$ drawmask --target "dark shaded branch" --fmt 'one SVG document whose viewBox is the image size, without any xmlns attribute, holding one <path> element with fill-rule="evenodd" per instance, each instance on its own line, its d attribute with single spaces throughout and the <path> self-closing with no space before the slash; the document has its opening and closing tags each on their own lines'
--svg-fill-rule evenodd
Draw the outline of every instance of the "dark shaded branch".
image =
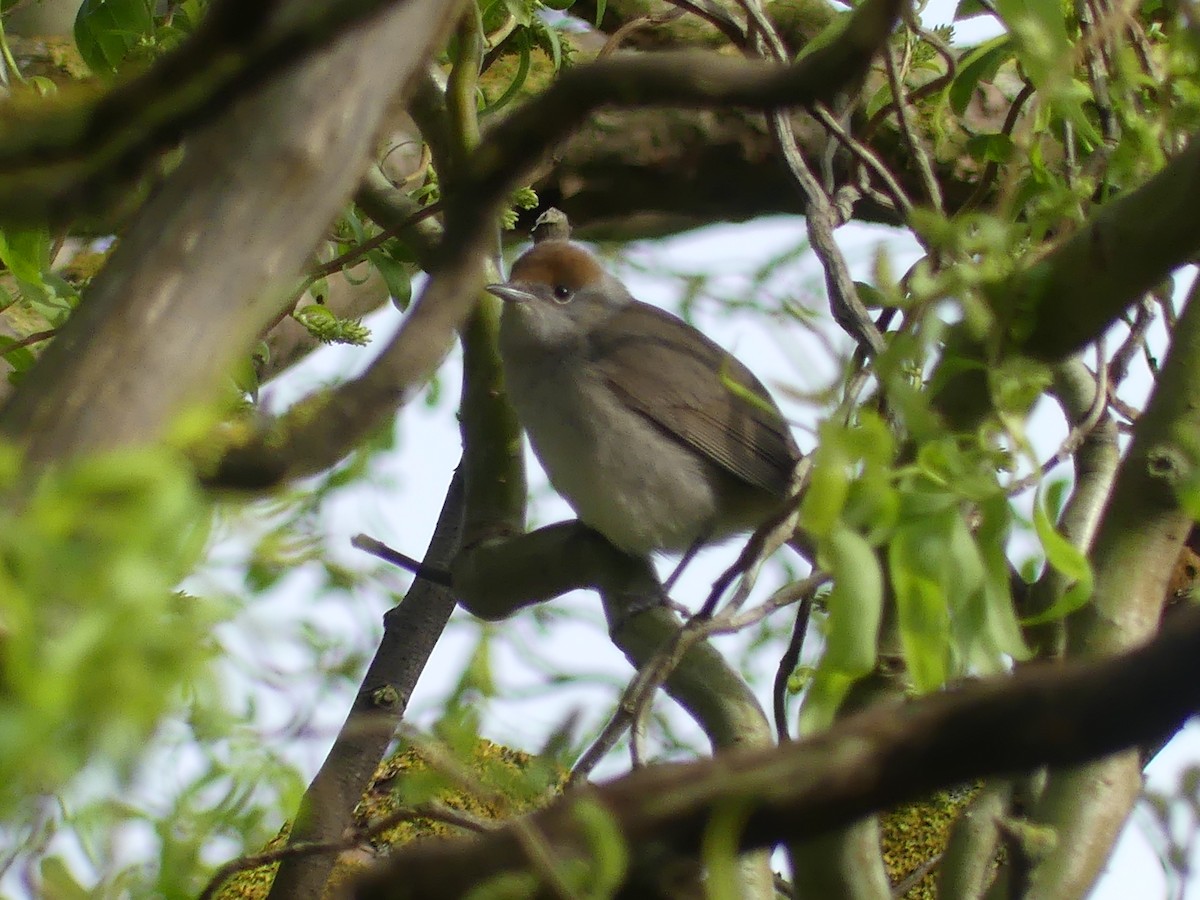
<svg viewBox="0 0 1200 900">
<path fill-rule="evenodd" d="M 417 579 L 399 604 L 384 614 L 384 635 L 363 680 L 353 705 L 323 765 L 308 788 L 289 836 L 288 846 L 339 840 L 352 822 L 354 808 L 362 798 L 403 716 L 415 685 L 454 608 L 456 599 L 447 588 Z M 300 854 L 283 858 L 269 896 L 289 900 L 320 898 L 336 859 L 333 854 Z M 446 568 L 458 549 L 463 509 L 462 476 L 455 472 L 425 558 L 425 565 Z"/>
<path fill-rule="evenodd" d="M 900 4 L 894 0 L 869 0 L 859 8 L 838 39 L 792 66 L 781 66 L 698 51 L 674 51 L 638 56 L 605 59 L 565 71 L 549 88 L 489 130 L 479 151 L 469 164 L 451 202 L 464 206 L 501 197 L 553 146 L 566 137 L 599 108 L 612 104 L 625 107 L 666 106 L 706 108 L 737 106 L 761 110 L 800 106 L 832 98 L 863 75 L 897 19 Z"/>
<path fill-rule="evenodd" d="M 586 857 L 588 843 L 574 811 L 579 800 L 604 808 L 626 840 L 635 867 L 651 853 L 695 855 L 709 820 L 719 810 L 746 803 L 751 807 L 741 839 L 742 849 L 819 835 L 875 811 L 935 790 L 992 774 L 1012 774 L 1045 765 L 1071 765 L 1131 747 L 1183 721 L 1200 707 L 1200 680 L 1195 678 L 1195 659 L 1200 650 L 1200 610 L 1187 610 L 1155 641 L 1127 654 L 1097 662 L 1033 666 L 1010 678 L 997 678 L 900 706 L 873 709 L 849 718 L 819 737 L 774 749 L 732 752 L 704 762 L 647 768 L 600 787 L 585 789 L 526 819 L 560 854 Z M 355 895 L 362 900 L 427 896 L 456 897 L 493 874 L 526 867 L 512 828 L 469 842 L 439 842 L 404 848 L 359 885 Z"/>
<path fill-rule="evenodd" d="M 238 0 L 216 0 L 194 33 L 174 50 L 163 56 L 146 72 L 87 102 L 43 102 L 16 118 L 21 120 L 0 132 L 0 222 L 17 223 L 61 222 L 81 213 L 103 211 L 152 165 L 158 155 L 174 146 L 185 133 L 211 121 L 266 82 L 392 7 L 395 0 L 349 0 L 336 4 L 305 4 L 275 0 L 247 4 Z"/>
<path fill-rule="evenodd" d="M 84 300 L 0 413 L 0 432 L 24 443 L 31 457 L 42 460 L 157 439 L 186 407 L 212 402 L 231 366 L 276 317 L 286 300 L 277 290 L 291 281 L 356 184 L 391 94 L 422 67 L 454 7 L 434 0 L 408 0 L 368 26 L 342 35 L 326 52 L 315 55 L 193 137 L 182 161 L 134 218 L 104 268 L 89 285 Z M 320 4 L 313 0 L 291 0 L 282 11 L 302 17 Z M 230 146 L 239 148 L 235 159 L 214 170 L 213 160 L 227 158 Z"/>
<path fill-rule="evenodd" d="M 1194 212 L 1200 205 L 1200 139 L 1194 135 L 1184 151 L 1142 186 L 1100 207 L 1088 223 L 1053 252 L 992 291 L 996 304 L 1008 318 L 1008 330 L 1013 348 L 1039 359 L 1052 361 L 1064 358 L 1099 337 L 1125 311 L 1179 267 L 1192 261 L 1200 250 L 1200 219 Z"/>
<path fill-rule="evenodd" d="M 461 605 L 475 616 L 489 620 L 504 619 L 519 609 L 556 597 L 575 589 L 592 588 L 629 593 L 629 584 L 641 585 L 645 574 L 643 562 L 618 550 L 596 532 L 576 520 L 547 526 L 530 533 L 507 538 L 486 540 L 464 548 L 454 561 L 453 583 Z"/>
</svg>

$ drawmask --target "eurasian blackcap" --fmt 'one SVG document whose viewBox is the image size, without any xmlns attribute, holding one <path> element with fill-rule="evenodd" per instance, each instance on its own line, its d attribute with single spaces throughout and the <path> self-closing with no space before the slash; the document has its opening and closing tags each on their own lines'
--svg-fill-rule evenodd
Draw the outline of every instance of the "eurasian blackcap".
<svg viewBox="0 0 1200 900">
<path fill-rule="evenodd" d="M 528 251 L 513 265 L 508 283 L 488 285 L 487 290 L 506 301 L 500 327 L 500 346 L 509 397 L 551 482 L 584 522 L 624 551 L 641 556 L 658 550 L 679 551 L 755 527 L 781 508 L 800 452 L 779 409 L 758 379 L 740 362 L 693 327 L 667 312 L 640 302 L 582 246 L 565 240 L 545 240 Z"/>
</svg>

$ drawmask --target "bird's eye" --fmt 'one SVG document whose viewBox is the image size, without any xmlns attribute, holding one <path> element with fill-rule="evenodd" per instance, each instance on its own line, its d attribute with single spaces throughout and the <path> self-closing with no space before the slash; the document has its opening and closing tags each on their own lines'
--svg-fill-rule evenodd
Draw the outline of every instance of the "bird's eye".
<svg viewBox="0 0 1200 900">
<path fill-rule="evenodd" d="M 564 304 L 570 301 L 573 295 L 572 291 L 569 287 L 560 284 L 553 287 L 553 296 L 556 301 Z"/>
</svg>

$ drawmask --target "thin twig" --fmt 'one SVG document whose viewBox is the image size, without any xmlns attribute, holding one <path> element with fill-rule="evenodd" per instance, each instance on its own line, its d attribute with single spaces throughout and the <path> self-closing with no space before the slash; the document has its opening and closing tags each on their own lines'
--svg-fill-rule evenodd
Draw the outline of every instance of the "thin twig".
<svg viewBox="0 0 1200 900">
<path fill-rule="evenodd" d="M 450 779 L 463 790 L 497 808 L 504 808 L 508 801 L 501 793 L 488 787 L 453 755 L 445 750 L 441 743 L 409 727 L 402 727 L 401 734 L 410 741 L 431 768 Z M 555 861 L 552 846 L 533 824 L 523 817 L 510 820 L 509 825 L 532 867 L 555 896 L 563 900 L 574 900 L 576 895 L 564 878 L 561 870 Z"/>
<path fill-rule="evenodd" d="M 851 135 L 836 118 L 825 104 L 815 104 L 811 111 L 818 120 L 862 165 L 882 181 L 896 209 L 906 218 L 911 210 L 913 204 L 892 173 L 871 149 Z"/>
<path fill-rule="evenodd" d="M 1154 319 L 1155 304 L 1152 297 L 1147 296 L 1134 307 L 1134 317 L 1129 326 L 1129 334 L 1113 355 L 1109 363 L 1109 390 L 1112 394 L 1119 388 L 1128 373 L 1129 365 L 1145 341 L 1148 330 Z"/>
<path fill-rule="evenodd" d="M 768 115 L 772 133 L 794 178 L 806 200 L 806 222 L 810 244 L 822 263 L 833 318 L 869 356 L 878 355 L 884 349 L 884 341 L 859 297 L 845 259 L 833 236 L 838 217 L 828 198 L 800 152 L 790 121 L 784 113 L 775 112 Z"/>
<path fill-rule="evenodd" d="M 689 0 L 666 0 L 671 4 L 693 14 L 707 22 L 722 33 L 737 47 L 742 48 L 746 45 L 746 36 L 742 30 L 740 25 L 726 10 L 712 3 L 696 3 Z"/>
<path fill-rule="evenodd" d="M 14 350 L 24 348 L 49 339 L 55 336 L 57 329 L 50 329 L 30 334 L 23 338 L 14 341 L 6 346 L 0 346 L 0 354 L 6 354 Z"/>
<path fill-rule="evenodd" d="M 642 30 L 668 24 L 682 17 L 689 10 L 681 7 L 656 15 L 649 14 L 636 17 L 620 26 L 608 39 L 595 58 L 602 58 L 608 56 L 620 48 L 621 44 L 632 34 Z"/>
<path fill-rule="evenodd" d="M 359 533 L 351 539 L 352 546 L 408 571 L 414 575 L 441 586 L 449 588 L 453 586 L 451 573 L 441 568 L 430 566 L 391 547 L 369 536 Z"/>
<path fill-rule="evenodd" d="M 1118 423 L 1118 427 L 1123 431 L 1128 431 L 1132 426 L 1141 416 L 1142 412 L 1116 395 L 1111 395 L 1109 399 L 1109 404 L 1112 409 L 1127 420 L 1127 423 Z"/>
<path fill-rule="evenodd" d="M 315 280 L 334 274 L 359 261 L 369 252 L 381 246 L 389 240 L 420 222 L 441 212 L 441 203 L 437 202 L 425 207 L 405 220 L 387 228 L 375 235 L 327 262 L 315 266 L 308 271 L 306 284 L 301 293 Z"/>
<path fill-rule="evenodd" d="M 1071 457 L 1099 422 L 1110 401 L 1108 369 L 1108 362 L 1102 338 L 1096 342 L 1097 368 L 1095 394 L 1090 408 L 1082 420 L 1072 427 L 1056 452 L 1029 475 L 1009 485 L 1007 492 L 1011 497 L 1038 485 L 1051 470 Z"/>
<path fill-rule="evenodd" d="M 801 581 L 787 585 L 777 591 L 763 603 L 749 610 L 741 611 L 727 607 L 711 618 L 702 618 L 698 615 L 683 624 L 659 650 L 644 663 L 628 684 L 612 717 L 572 772 L 567 785 L 574 785 L 588 774 L 627 729 L 636 724 L 645 713 L 650 700 L 667 679 L 691 647 L 715 634 L 732 633 L 758 623 L 773 613 L 812 594 L 830 579 L 823 572 L 815 571 Z M 641 759 L 640 749 L 633 751 L 637 760 Z"/>
<path fill-rule="evenodd" d="M 963 210 L 971 210 L 980 204 L 990 189 L 999 172 L 999 163 L 995 160 L 989 160 L 985 166 L 978 183 L 970 196 L 963 205 Z M 1000 132 L 1004 136 L 1011 136 L 1024 104 L 1037 92 L 1031 81 L 1026 80 L 1010 106 Z"/>
<path fill-rule="evenodd" d="M 352 849 L 380 835 L 402 823 L 419 819 L 429 819 L 480 833 L 496 830 L 500 825 L 473 816 L 463 811 L 453 809 L 441 803 L 432 802 L 417 806 L 400 808 L 373 822 L 357 828 L 339 840 L 298 843 L 236 858 L 220 866 L 214 873 L 196 900 L 211 900 L 228 879 L 239 872 L 273 864 L 292 857 L 339 853 Z"/>
<path fill-rule="evenodd" d="M 617 708 L 600 734 L 580 757 L 567 778 L 566 785 L 568 789 L 586 779 L 604 757 L 613 749 L 632 721 L 631 711 L 620 702 Z"/>
<path fill-rule="evenodd" d="M 738 591 L 727 606 L 727 610 L 739 608 L 751 589 L 757 568 L 766 557 L 773 553 L 795 533 L 798 518 L 799 502 L 807 486 L 812 466 L 812 457 L 805 457 L 797 463 L 789 484 L 789 495 L 792 499 L 781 511 L 754 531 L 736 560 L 714 582 L 709 594 L 701 608 L 693 617 L 697 620 L 711 619 L 721 598 L 738 575 L 743 576 Z"/>
<path fill-rule="evenodd" d="M 1087 0 L 1080 0 L 1075 5 L 1084 46 L 1083 52 L 1083 61 L 1092 88 L 1093 102 L 1105 141 L 1115 144 L 1119 137 L 1119 125 L 1112 106 L 1108 86 L 1107 74 L 1102 66 L 1100 57 L 1107 57 L 1107 42 L 1098 36 L 1096 26 L 1096 13 L 1091 2 Z"/>
<path fill-rule="evenodd" d="M 883 52 L 886 72 L 893 97 L 893 106 L 896 113 L 898 128 L 912 156 L 932 207 L 940 213 L 945 211 L 941 188 L 935 175 L 928 153 L 911 120 L 906 90 L 899 72 L 899 68 L 892 45 L 889 43 L 884 46 Z"/>
<path fill-rule="evenodd" d="M 893 898 L 903 898 L 939 865 L 942 859 L 942 853 L 938 853 L 917 866 L 912 872 L 893 886 L 890 893 Z"/>
<path fill-rule="evenodd" d="M 773 685 L 773 711 L 777 736 L 781 743 L 790 740 L 790 731 L 787 719 L 786 701 L 788 683 L 800 660 L 811 614 L 812 595 L 804 598 L 798 606 L 789 643 L 778 665 Z"/>
</svg>

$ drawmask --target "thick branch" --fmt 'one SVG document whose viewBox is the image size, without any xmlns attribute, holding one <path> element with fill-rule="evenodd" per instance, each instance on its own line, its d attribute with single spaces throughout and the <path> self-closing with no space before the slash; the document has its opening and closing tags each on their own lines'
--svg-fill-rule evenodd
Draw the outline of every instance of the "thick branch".
<svg viewBox="0 0 1200 900">
<path fill-rule="evenodd" d="M 1200 416 L 1195 399 L 1200 393 L 1200 290 L 1195 285 L 1173 333 L 1168 357 L 1145 412 L 1136 423 L 1134 439 L 1120 467 L 1104 517 L 1090 553 L 1096 584 L 1092 602 L 1068 619 L 1068 652 L 1076 658 L 1116 653 L 1145 640 L 1158 626 L 1169 579 L 1193 519 L 1181 506 L 1180 492 L 1190 490 L 1200 473 Z M 1035 816 L 1059 832 L 1059 845 L 1033 869 L 1031 897 L 1081 896 L 1097 877 L 1141 787 L 1141 762 L 1138 752 L 1131 750 L 1110 759 L 1052 775 Z"/>
<path fill-rule="evenodd" d="M 508 538 L 481 541 L 465 548 L 454 561 L 453 578 L 454 589 L 463 607 L 477 617 L 492 620 L 505 618 L 521 608 L 551 599 L 574 589 L 589 588 L 630 593 L 632 584 L 640 588 L 643 583 L 644 563 L 619 551 L 601 536 L 578 521 L 570 521 L 544 527 L 533 532 Z"/>
<path fill-rule="evenodd" d="M 384 615 L 384 634 L 345 721 L 322 766 L 306 792 L 288 839 L 289 847 L 302 843 L 336 840 L 344 834 L 405 713 L 413 690 L 454 608 L 456 600 L 448 589 L 417 579 L 399 604 Z M 321 897 L 337 858 L 331 854 L 307 854 L 288 857 L 281 863 L 271 887 L 270 897 L 298 900 Z M 460 537 L 463 495 L 461 474 L 455 472 L 424 561 L 431 566 L 447 566 L 457 550 Z"/>
<path fill-rule="evenodd" d="M 296 275 L 308 254 L 356 184 L 389 97 L 427 58 L 452 8 L 434 0 L 409 0 L 360 30 L 344 34 L 333 45 L 196 136 L 182 162 L 141 210 L 73 316 L 0 415 L 0 432 L 25 444 L 32 457 L 44 459 L 158 438 L 189 405 L 209 402 L 232 363 L 277 315 L 282 298 L 273 292 Z M 294 0 L 286 10 L 302 16 L 315 0 Z M 214 169 L 214 160 L 227 159 L 230 146 L 239 148 L 236 160 Z"/>
<path fill-rule="evenodd" d="M 1142 186 L 1100 207 L 1089 223 L 1043 259 L 995 289 L 996 303 L 1009 317 L 1009 333 L 1015 348 L 1040 360 L 1059 360 L 1077 351 L 1100 336 L 1126 310 L 1178 268 L 1192 261 L 1200 250 L 1200 219 L 1194 212 L 1200 205 L 1200 137 L 1194 136 L 1182 153 Z"/>
<path fill-rule="evenodd" d="M 459 185 L 455 201 L 460 206 L 503 196 L 552 147 L 576 129 L 591 113 L 608 104 L 626 107 L 665 106 L 708 108 L 736 106 L 762 110 L 800 106 L 831 98 L 864 75 L 874 55 L 891 30 L 900 9 L 897 0 L 869 0 L 860 7 L 837 40 L 790 66 L 771 65 L 702 51 L 678 51 L 603 59 L 564 72 L 549 88 L 490 129 Z"/>
<path fill-rule="evenodd" d="M 578 800 L 600 805 L 613 819 L 636 863 L 654 854 L 696 854 L 708 820 L 720 810 L 750 807 L 741 841 L 743 849 L 821 834 L 875 811 L 934 790 L 991 774 L 1017 773 L 1045 765 L 1069 765 L 1131 747 L 1181 722 L 1200 706 L 1200 682 L 1195 677 L 1195 659 L 1200 650 L 1200 610 L 1187 610 L 1154 642 L 1127 654 L 1097 662 L 1031 667 L 1011 678 L 998 678 L 901 706 L 871 709 L 808 741 L 772 749 L 735 752 L 702 762 L 646 768 L 603 786 L 583 790 L 525 820 L 559 853 L 586 857 L 587 840 L 573 811 Z M 401 850 L 359 886 L 356 896 L 362 900 L 429 896 L 456 897 L 492 875 L 526 865 L 515 831 L 511 828 L 470 842 L 427 843 Z"/>
<path fill-rule="evenodd" d="M 91 101 L 42 103 L 24 112 L 19 122 L 0 132 L 0 220 L 9 223 L 63 221 L 82 212 L 97 212 L 121 197 L 130 182 L 146 171 L 159 154 L 173 147 L 186 133 L 227 113 L 233 105 L 288 68 L 312 56 L 356 28 L 365 27 L 385 16 L 395 18 L 394 0 L 346 0 L 338 4 L 302 3 L 291 0 L 263 0 L 249 5 L 238 0 L 216 0 L 193 35 L 143 73 Z M 418 30 L 406 36 L 406 42 L 423 43 L 430 40 Z M 434 19 L 440 24 L 455 8 L 450 4 Z M 392 65 L 404 57 L 395 55 Z"/>
</svg>

